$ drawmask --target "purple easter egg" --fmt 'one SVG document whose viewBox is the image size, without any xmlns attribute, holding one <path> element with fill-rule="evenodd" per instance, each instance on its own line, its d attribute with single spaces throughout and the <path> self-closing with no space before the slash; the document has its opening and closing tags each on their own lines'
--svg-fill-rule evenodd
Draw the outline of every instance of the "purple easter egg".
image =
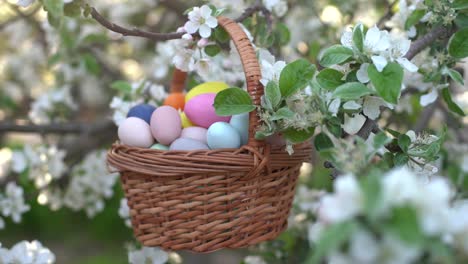
<svg viewBox="0 0 468 264">
<path fill-rule="evenodd" d="M 214 106 L 213 106 L 216 95 L 215 93 L 207 93 L 198 95 L 192 98 L 187 102 L 185 106 L 184 111 L 186 115 L 190 120 L 194 124 L 201 127 L 208 128 L 214 123 L 219 122 L 229 122 L 232 116 L 219 116 L 216 114 Z"/>
</svg>

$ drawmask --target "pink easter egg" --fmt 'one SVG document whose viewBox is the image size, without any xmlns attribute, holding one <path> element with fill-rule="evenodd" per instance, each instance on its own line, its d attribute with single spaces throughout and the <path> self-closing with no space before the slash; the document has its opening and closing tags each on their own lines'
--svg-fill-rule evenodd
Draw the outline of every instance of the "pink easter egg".
<svg viewBox="0 0 468 264">
<path fill-rule="evenodd" d="M 152 114 L 150 122 L 151 132 L 154 138 L 160 143 L 164 145 L 169 145 L 176 139 L 180 136 L 182 128 L 181 123 L 180 115 L 176 109 L 170 106 L 161 106 L 156 109 Z"/>
<path fill-rule="evenodd" d="M 213 106 L 216 95 L 215 93 L 207 93 L 205 94 L 201 94 L 194 97 L 187 102 L 184 109 L 185 114 L 189 118 L 191 122 L 200 127 L 209 128 L 213 123 L 218 122 L 229 122 L 231 118 L 230 116 L 219 116 L 216 114 L 214 106 Z"/>
<path fill-rule="evenodd" d="M 180 137 L 183 138 L 190 138 L 204 143 L 207 144 L 207 129 L 201 127 L 191 126 L 193 127 L 188 127 L 183 129 Z"/>
<path fill-rule="evenodd" d="M 122 122 L 118 128 L 118 137 L 122 143 L 129 146 L 146 148 L 151 146 L 154 142 L 149 125 L 143 120 L 139 118 L 135 117 L 129 117 Z"/>
</svg>

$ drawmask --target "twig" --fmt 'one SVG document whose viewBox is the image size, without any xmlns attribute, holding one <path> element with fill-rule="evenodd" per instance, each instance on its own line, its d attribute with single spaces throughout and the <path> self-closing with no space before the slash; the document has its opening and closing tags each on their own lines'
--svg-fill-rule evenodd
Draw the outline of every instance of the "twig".
<svg viewBox="0 0 468 264">
<path fill-rule="evenodd" d="M 154 41 L 164 41 L 174 39 L 179 39 L 186 33 L 180 32 L 160 33 L 147 31 L 138 29 L 137 28 L 131 29 L 126 28 L 111 22 L 105 18 L 93 7 L 90 13 L 93 19 L 94 19 L 100 24 L 111 31 L 119 33 L 125 36 L 130 36 L 141 37 L 153 40 Z M 235 19 L 236 22 L 242 22 L 256 12 L 261 11 L 265 14 L 269 10 L 266 10 L 261 1 L 257 0 L 255 4 L 245 10 L 242 15 Z M 268 17 L 267 20 L 268 23 Z"/>
<path fill-rule="evenodd" d="M 393 10 L 392 10 L 396 3 L 400 2 L 399 1 L 395 1 L 392 3 L 391 4 L 387 1 L 384 3 L 386 3 L 387 9 L 385 15 L 381 17 L 377 23 L 377 27 L 379 28 L 383 27 L 381 26 L 392 17 L 394 13 L 393 14 Z"/>
<path fill-rule="evenodd" d="M 414 133 L 418 133 L 422 132 L 422 130 L 426 128 L 434 113 L 437 108 L 437 101 L 435 102 L 424 108 L 424 109 L 420 115 L 416 124 L 413 130 L 416 132 Z"/>
<path fill-rule="evenodd" d="M 114 124 L 110 121 L 101 122 L 92 124 L 82 123 L 58 123 L 42 125 L 30 124 L 32 123 L 24 124 L 19 124 L 12 122 L 0 122 L 0 134 L 3 133 L 15 132 L 20 133 L 28 133 L 51 134 L 90 134 L 107 129 Z"/>
<path fill-rule="evenodd" d="M 454 33 L 452 29 L 450 28 L 441 27 L 437 27 L 429 32 L 425 35 L 414 42 L 411 45 L 410 49 L 405 56 L 408 60 L 409 60 L 413 59 L 416 55 L 427 47 L 437 39 L 441 37 L 447 38 L 449 37 Z"/>
</svg>

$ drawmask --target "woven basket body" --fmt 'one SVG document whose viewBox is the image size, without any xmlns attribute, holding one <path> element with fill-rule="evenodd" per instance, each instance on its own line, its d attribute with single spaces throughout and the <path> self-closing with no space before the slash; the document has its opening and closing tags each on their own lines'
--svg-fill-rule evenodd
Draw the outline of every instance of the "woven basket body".
<svg viewBox="0 0 468 264">
<path fill-rule="evenodd" d="M 288 155 L 284 148 L 273 148 L 254 138 L 255 130 L 259 122 L 257 114 L 253 111 L 249 117 L 249 143 L 239 149 L 204 150 L 194 151 L 164 151 L 131 147 L 115 143 L 108 154 L 108 165 L 122 173 L 121 179 L 130 210 L 131 219 L 136 238 L 145 246 L 158 246 L 167 250 L 189 250 L 197 252 L 209 252 L 224 248 L 238 248 L 250 246 L 277 237 L 286 227 L 288 217 L 295 191 L 296 182 L 302 162 L 309 160 L 312 150 L 309 143 L 295 146 L 293 155 Z M 222 17 L 218 19 L 220 25 L 225 28 L 233 40 L 240 54 L 246 76 L 248 92 L 257 106 L 263 93 L 263 88 L 260 83 L 260 70 L 253 47 L 242 29 L 232 20 Z M 171 90 L 181 90 L 186 74 L 176 71 Z"/>
</svg>

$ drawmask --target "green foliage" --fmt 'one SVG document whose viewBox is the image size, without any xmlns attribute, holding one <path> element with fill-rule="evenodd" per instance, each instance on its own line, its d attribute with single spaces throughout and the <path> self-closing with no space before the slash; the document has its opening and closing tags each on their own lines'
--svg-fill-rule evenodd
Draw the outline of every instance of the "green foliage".
<svg viewBox="0 0 468 264">
<path fill-rule="evenodd" d="M 54 17 L 59 17 L 63 15 L 64 11 L 64 4 L 63 0 L 43 0 L 44 9 L 50 14 Z"/>
<path fill-rule="evenodd" d="M 215 110 L 217 115 L 223 116 L 227 116 L 249 112 L 254 111 L 255 107 L 252 102 L 252 100 L 250 96 L 247 92 L 240 88 L 235 87 L 233 88 L 225 89 L 217 94 L 214 103 Z"/>
<path fill-rule="evenodd" d="M 337 87 L 335 91 L 333 93 L 333 97 L 342 99 L 343 100 L 353 100 L 361 98 L 363 96 L 371 94 L 372 92 L 369 88 L 361 83 L 357 82 L 348 82 Z"/>
<path fill-rule="evenodd" d="M 317 151 L 320 151 L 332 148 L 335 146 L 331 140 L 325 133 L 321 132 L 315 137 L 314 141 L 314 145 Z"/>
<path fill-rule="evenodd" d="M 335 45 L 326 49 L 320 59 L 320 64 L 325 67 L 328 67 L 333 65 L 340 64 L 346 61 L 354 55 L 353 51 L 350 49 L 341 45 Z"/>
<path fill-rule="evenodd" d="M 286 65 L 280 74 L 279 85 L 282 97 L 287 97 L 306 87 L 311 79 L 312 79 L 316 70 L 316 66 L 303 59 L 299 59 Z"/>
<path fill-rule="evenodd" d="M 389 232 L 393 233 L 398 236 L 401 240 L 413 245 L 416 244 L 422 244 L 424 240 L 424 236 L 420 228 L 418 220 L 417 214 L 414 208 L 409 206 L 405 206 L 403 207 L 398 207 L 393 209 L 392 215 L 386 227 Z"/>
<path fill-rule="evenodd" d="M 379 206 L 382 200 L 382 188 L 380 183 L 381 179 L 379 176 L 379 172 L 371 172 L 368 176 L 363 178 L 360 182 L 360 187 L 363 192 L 364 200 L 364 212 L 369 218 L 374 219 L 377 217 Z"/>
<path fill-rule="evenodd" d="M 395 63 L 388 63 L 381 73 L 380 73 L 372 63 L 368 69 L 368 74 L 371 82 L 376 89 L 378 94 L 386 101 L 393 104 L 397 104 L 400 94 L 401 87 L 403 79 L 403 69 L 399 64 Z"/>
<path fill-rule="evenodd" d="M 268 82 L 266 87 L 265 88 L 265 97 L 267 101 L 272 108 L 272 109 L 276 109 L 276 108 L 280 103 L 282 98 L 281 97 L 281 93 L 279 87 L 276 83 L 276 82 L 271 81 L 269 82 Z"/>
<path fill-rule="evenodd" d="M 118 91 L 124 94 L 130 94 L 132 90 L 132 88 L 131 84 L 126 81 L 119 80 L 114 82 L 113 82 L 110 87 L 113 89 Z"/>
<path fill-rule="evenodd" d="M 465 114 L 463 110 L 454 102 L 453 101 L 450 93 L 449 88 L 444 88 L 442 91 L 442 96 L 444 100 L 447 104 L 448 108 L 453 112 L 461 116 L 465 116 Z"/>
<path fill-rule="evenodd" d="M 448 51 L 450 55 L 456 58 L 461 59 L 467 57 L 468 57 L 468 28 L 463 28 L 456 32 L 450 39 L 448 46 Z"/>
<path fill-rule="evenodd" d="M 454 0 L 452 4 L 452 8 L 456 9 L 457 10 L 468 9 L 468 0 Z"/>
<path fill-rule="evenodd" d="M 284 119 L 288 119 L 294 117 L 295 113 L 292 111 L 287 107 L 282 107 L 275 112 L 271 118 L 272 121 Z"/>
<path fill-rule="evenodd" d="M 219 45 L 215 44 L 213 45 L 209 45 L 204 48 L 205 53 L 209 56 L 213 57 L 217 55 L 221 51 L 221 47 Z"/>
<path fill-rule="evenodd" d="M 339 71 L 333 69 L 327 68 L 318 73 L 319 74 L 315 77 L 319 85 L 323 88 L 329 90 L 333 90 L 337 87 L 343 84 L 342 77 L 343 79 L 344 74 Z"/>
<path fill-rule="evenodd" d="M 87 71 L 92 74 L 97 76 L 99 75 L 101 71 L 101 67 L 94 56 L 88 53 L 86 53 L 82 55 L 82 60 Z"/>
<path fill-rule="evenodd" d="M 458 71 L 451 69 L 447 69 L 447 71 L 448 75 L 452 78 L 451 79 L 457 82 L 461 85 L 464 85 L 464 80 L 462 76 Z"/>
<path fill-rule="evenodd" d="M 417 24 L 422 17 L 426 14 L 426 10 L 422 9 L 416 9 L 416 10 L 411 13 L 411 14 L 407 19 L 405 23 L 405 30 L 409 30 L 413 25 Z"/>
<path fill-rule="evenodd" d="M 373 147 L 376 149 L 378 149 L 391 142 L 391 139 L 383 132 L 379 132 L 374 136 Z"/>
<path fill-rule="evenodd" d="M 411 140 L 408 135 L 402 134 L 398 137 L 398 145 L 405 154 L 408 150 L 411 143 Z"/>
<path fill-rule="evenodd" d="M 361 52 L 363 52 L 364 46 L 364 36 L 362 23 L 353 29 L 353 38 L 352 36 L 353 43 L 358 49 Z"/>
<path fill-rule="evenodd" d="M 290 128 L 283 131 L 282 132 L 282 133 L 286 139 L 290 142 L 294 144 L 299 143 L 301 143 L 307 140 L 313 136 L 315 129 L 314 127 L 311 127 L 305 130 L 298 130 Z"/>
</svg>

